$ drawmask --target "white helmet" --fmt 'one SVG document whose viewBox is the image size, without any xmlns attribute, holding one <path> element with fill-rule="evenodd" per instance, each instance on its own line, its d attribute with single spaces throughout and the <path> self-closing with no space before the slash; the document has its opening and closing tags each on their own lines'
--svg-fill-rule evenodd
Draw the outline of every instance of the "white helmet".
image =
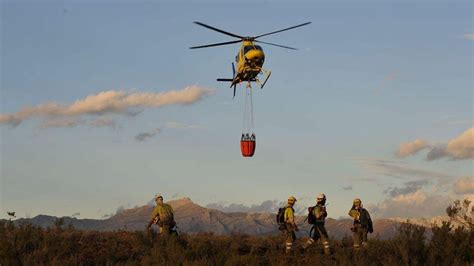
<svg viewBox="0 0 474 266">
<path fill-rule="evenodd" d="M 159 198 L 163 199 L 163 196 L 161 194 L 157 193 L 155 196 L 155 200 L 159 199 Z"/>
<path fill-rule="evenodd" d="M 326 195 L 323 194 L 325 193 L 323 193 L 319 194 L 316 198 L 316 202 L 326 201 Z"/>
</svg>

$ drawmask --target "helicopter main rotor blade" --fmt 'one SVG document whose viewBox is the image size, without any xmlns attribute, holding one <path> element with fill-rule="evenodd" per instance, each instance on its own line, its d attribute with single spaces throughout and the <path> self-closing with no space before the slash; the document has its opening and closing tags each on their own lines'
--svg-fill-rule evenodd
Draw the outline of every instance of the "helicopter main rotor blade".
<svg viewBox="0 0 474 266">
<path fill-rule="evenodd" d="M 221 30 L 211 26 L 205 24 L 200 22 L 193 22 L 196 24 L 212 30 L 228 35 L 234 37 L 241 39 L 245 38 L 244 37 L 228 32 Z"/>
<path fill-rule="evenodd" d="M 254 41 L 257 42 L 262 43 L 275 46 L 288 49 L 294 50 L 298 50 L 297 48 L 289 47 L 290 46 L 285 46 L 277 44 L 266 42 L 261 41 L 257 40 Z"/>
<path fill-rule="evenodd" d="M 308 22 L 301 24 L 291 27 L 276 31 L 264 34 L 254 37 L 254 39 L 258 39 L 257 38 L 273 34 L 285 31 L 296 28 L 301 27 L 306 25 L 311 24 L 311 22 Z"/>
<path fill-rule="evenodd" d="M 237 43 L 241 42 L 243 40 L 234 40 L 236 41 L 231 41 L 227 42 L 217 43 L 205 45 L 199 46 L 190 47 L 189 49 L 194 49 L 210 47 L 225 45 Z"/>
</svg>

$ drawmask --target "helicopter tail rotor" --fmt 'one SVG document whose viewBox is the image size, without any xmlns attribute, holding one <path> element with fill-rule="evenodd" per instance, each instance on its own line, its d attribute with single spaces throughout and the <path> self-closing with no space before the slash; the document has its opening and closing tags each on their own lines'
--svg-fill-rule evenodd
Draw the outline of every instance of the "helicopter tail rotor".
<svg viewBox="0 0 474 266">
<path fill-rule="evenodd" d="M 236 75 L 235 70 L 235 66 L 233 62 L 232 63 L 232 67 L 233 77 L 232 79 L 224 78 L 218 78 L 217 81 L 230 82 L 231 82 L 231 86 L 229 87 L 233 88 L 233 98 L 235 98 L 236 91 L 236 87 L 237 83 L 234 83 L 235 77 Z"/>
</svg>

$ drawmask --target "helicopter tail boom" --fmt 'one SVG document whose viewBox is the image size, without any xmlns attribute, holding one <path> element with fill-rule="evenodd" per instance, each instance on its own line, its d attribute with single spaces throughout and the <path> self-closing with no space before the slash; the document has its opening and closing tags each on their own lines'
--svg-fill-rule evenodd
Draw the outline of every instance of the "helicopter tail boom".
<svg viewBox="0 0 474 266">
<path fill-rule="evenodd" d="M 233 86 L 233 97 L 235 97 L 236 91 L 236 87 L 237 83 L 233 80 L 235 79 L 219 78 L 218 77 L 217 81 L 230 82 L 231 82 L 231 87 L 230 85 L 231 89 Z"/>
</svg>

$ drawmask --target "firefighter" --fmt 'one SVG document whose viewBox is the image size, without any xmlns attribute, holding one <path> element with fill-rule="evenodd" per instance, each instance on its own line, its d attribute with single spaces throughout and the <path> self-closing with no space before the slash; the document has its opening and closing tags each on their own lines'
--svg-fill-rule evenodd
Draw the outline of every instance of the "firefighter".
<svg viewBox="0 0 474 266">
<path fill-rule="evenodd" d="M 147 228 L 150 229 L 153 224 L 157 224 L 159 227 L 159 233 L 163 235 L 169 235 L 175 233 L 175 229 L 176 223 L 174 220 L 174 213 L 172 208 L 170 205 L 163 202 L 163 196 L 158 193 L 155 197 L 156 206 L 153 211 L 148 224 Z"/>
<path fill-rule="evenodd" d="M 311 229 L 310 234 L 312 233 L 311 237 L 302 248 L 306 249 L 314 243 L 320 239 L 322 244 L 324 248 L 324 252 L 326 255 L 330 255 L 330 250 L 329 239 L 328 234 L 325 228 L 325 220 L 327 216 L 326 205 L 326 198 L 325 194 L 321 194 L 317 196 L 316 203 L 315 207 L 310 207 L 309 210 L 308 221 L 313 225 Z"/>
<path fill-rule="evenodd" d="M 364 208 L 360 199 L 354 199 L 352 207 L 349 211 L 349 216 L 353 218 L 353 227 L 350 229 L 353 233 L 353 245 L 355 250 L 359 250 L 361 247 L 364 248 L 367 246 L 367 233 L 373 233 L 373 226 L 371 218 L 369 212 Z"/>
<path fill-rule="evenodd" d="M 299 230 L 296 224 L 295 219 L 294 208 L 293 208 L 296 202 L 297 201 L 295 197 L 291 196 L 288 199 L 287 204 L 285 208 L 284 215 L 284 231 L 283 229 L 285 236 L 285 247 L 286 247 L 285 251 L 287 254 L 291 252 L 293 245 L 293 244 L 296 239 L 296 237 L 295 232 Z"/>
</svg>

